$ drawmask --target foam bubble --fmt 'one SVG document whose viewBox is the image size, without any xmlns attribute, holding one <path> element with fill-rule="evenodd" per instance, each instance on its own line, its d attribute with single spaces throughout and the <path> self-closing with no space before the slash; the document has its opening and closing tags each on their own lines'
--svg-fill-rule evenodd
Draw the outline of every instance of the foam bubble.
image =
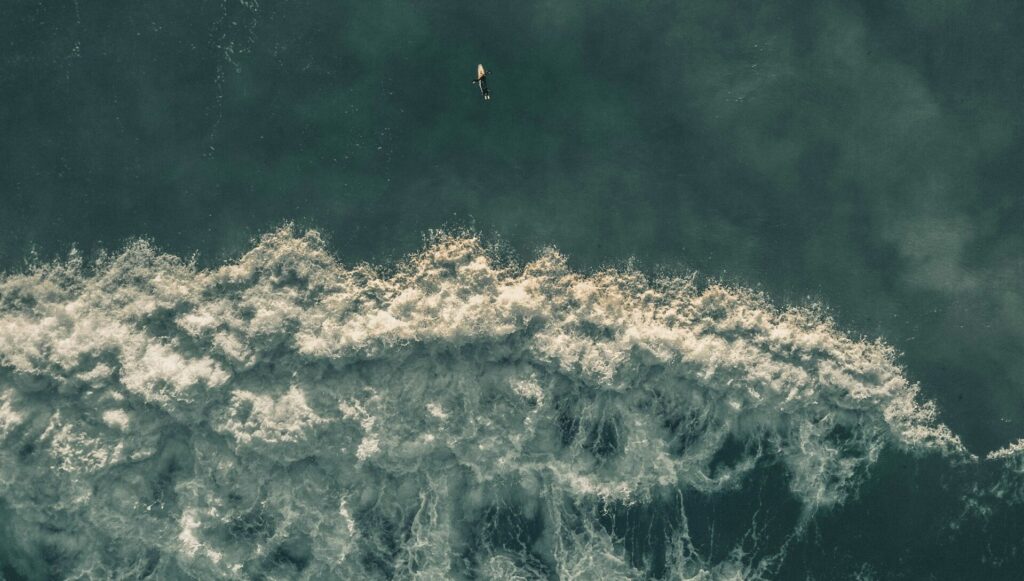
<svg viewBox="0 0 1024 581">
<path fill-rule="evenodd" d="M 318 234 L 285 228 L 265 236 L 239 261 L 206 271 L 140 242 L 88 269 L 79 257 L 0 279 L 0 495 L 12 510 L 8 539 L 22 569 L 41 567 L 58 576 L 246 578 L 256 575 L 355 578 L 629 578 L 649 573 L 653 558 L 683 578 L 757 577 L 770 556 L 737 549 L 724 557 L 703 553 L 689 538 L 684 502 L 661 504 L 678 513 L 653 550 L 631 545 L 604 517 L 610 506 L 649 507 L 675 495 L 708 496 L 742 488 L 759 468 L 776 466 L 804 518 L 845 501 L 885 447 L 969 457 L 956 436 L 936 421 L 934 405 L 921 401 L 885 344 L 848 338 L 821 314 L 807 309 L 777 309 L 752 291 L 716 285 L 700 288 L 692 277 L 649 280 L 635 271 L 575 272 L 551 249 L 523 267 L 494 261 L 476 238 L 438 234 L 418 253 L 387 273 L 367 265 L 346 268 L 329 253 Z"/>
</svg>

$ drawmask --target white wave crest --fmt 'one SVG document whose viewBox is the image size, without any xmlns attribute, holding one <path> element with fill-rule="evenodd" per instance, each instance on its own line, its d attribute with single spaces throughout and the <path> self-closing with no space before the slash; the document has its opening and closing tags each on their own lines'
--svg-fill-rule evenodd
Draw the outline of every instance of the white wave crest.
<svg viewBox="0 0 1024 581">
<path fill-rule="evenodd" d="M 246 578 L 261 574 L 323 578 L 642 578 L 642 561 L 600 517 L 602 505 L 643 505 L 669 493 L 709 495 L 740 488 L 758 465 L 783 466 L 789 491 L 808 514 L 844 501 L 885 446 L 967 456 L 958 439 L 936 420 L 934 406 L 921 402 L 883 343 L 851 340 L 820 314 L 800 309 L 777 310 L 753 292 L 716 285 L 701 288 L 690 278 L 647 279 L 637 272 L 608 270 L 589 275 L 574 273 L 555 250 L 522 267 L 495 261 L 475 237 L 436 234 L 424 250 L 390 271 L 338 263 L 315 232 L 297 233 L 290 226 L 267 235 L 238 262 L 206 271 L 140 242 L 88 269 L 78 257 L 0 280 L 0 496 L 6 504 L 9 559 L 19 570 L 95 578 L 159 577 Z M 681 525 L 663 538 L 667 573 L 678 578 L 757 575 L 757 563 L 738 549 L 732 561 L 700 556 Z"/>
</svg>

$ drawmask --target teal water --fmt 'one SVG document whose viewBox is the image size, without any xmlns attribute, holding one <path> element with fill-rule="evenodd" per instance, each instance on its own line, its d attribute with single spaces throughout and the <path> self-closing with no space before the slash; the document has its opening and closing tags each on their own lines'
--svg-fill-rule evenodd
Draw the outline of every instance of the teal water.
<svg viewBox="0 0 1024 581">
<path fill-rule="evenodd" d="M 763 290 L 777 307 L 820 305 L 843 337 L 882 341 L 897 351 L 898 376 L 920 384 L 920 402 L 934 402 L 938 421 L 963 441 L 964 453 L 984 457 L 1024 437 L 1024 252 L 1022 177 L 1024 77 L 1024 8 L 1013 2 L 685 2 L 356 3 L 352 2 L 15 2 L 0 6 L 0 264 L 5 268 L 1 357 L 15 412 L 40 393 L 26 374 L 60 384 L 94 358 L 117 370 L 135 360 L 120 338 L 90 351 L 75 365 L 58 359 L 60 334 L 34 330 L 50 346 L 20 360 L 21 329 L 79 295 L 50 296 L 18 278 L 29 262 L 63 259 L 74 246 L 90 261 L 104 248 L 116 256 L 138 237 L 212 272 L 259 246 L 255 239 L 289 221 L 319 231 L 342 264 L 393 265 L 423 247 L 430 229 L 472 229 L 525 264 L 556 246 L 575 273 L 631 263 L 646 275 L 699 273 L 741 289 Z M 702 491 L 688 475 L 636 510 L 623 507 L 619 525 L 573 517 L 610 531 L 610 545 L 647 576 L 668 576 L 667 532 L 638 545 L 635 522 L 678 531 L 679 522 L 650 515 L 689 513 L 695 552 L 691 570 L 726 577 L 733 542 L 759 526 L 760 549 L 746 563 L 772 563 L 737 575 L 789 578 L 1018 578 L 1021 545 L 1013 458 L 950 466 L 926 451 L 882 444 L 844 500 L 818 508 L 806 523 L 807 498 L 790 490 L 796 469 L 768 453 L 735 493 Z M 208 331 L 182 327 L 185 316 L 222 291 L 212 287 L 194 298 L 172 300 L 146 333 L 176 342 L 187 360 L 234 361 Z M 39 541 L 0 553 L 6 576 L 33 575 Z M 69 275 L 79 289 L 130 290 L 132 277 L 101 279 L 101 269 Z M 151 572 L 200 575 L 211 572 L 179 555 L 158 560 Z M 524 531 L 516 543 L 536 545 L 550 527 L 521 514 L 509 516 Z M 167 507 L 168 538 L 175 539 L 187 507 L 202 504 L 193 494 Z M 49 515 L 43 522 L 85 523 L 117 540 L 119 529 L 103 519 Z M 11 429 L 5 453 L 44 433 L 45 421 Z M 402 530 L 401 519 L 353 515 L 361 530 Z M 477 62 L 488 67 L 493 99 L 485 104 L 471 83 Z M 633 327 L 618 319 L 578 331 L 597 338 Z M 135 326 L 139 312 L 103 303 L 110 320 Z M 556 576 L 550 550 L 539 548 L 533 569 Z M 32 502 L 10 492 L 6 501 L 25 523 Z M 299 564 L 320 561 L 289 544 L 282 551 Z M 39 473 L 5 471 L 4 487 Z M 759 506 L 775 524 L 750 524 Z M 749 445 L 765 435 L 727 433 Z M 646 550 L 657 554 L 647 570 L 637 564 Z M 405 338 L 432 346 L 434 334 Z M 172 550 L 154 537 L 153 555 Z M 67 555 L 63 574 L 82 564 Z M 76 493 L 61 489 L 52 494 L 68 502 Z M 138 410 L 159 404 L 139 395 Z M 195 422 L 165 410 L 180 426 Z M 136 274 L 160 270 L 144 261 Z M 250 328 L 235 341 L 261 336 Z"/>
</svg>

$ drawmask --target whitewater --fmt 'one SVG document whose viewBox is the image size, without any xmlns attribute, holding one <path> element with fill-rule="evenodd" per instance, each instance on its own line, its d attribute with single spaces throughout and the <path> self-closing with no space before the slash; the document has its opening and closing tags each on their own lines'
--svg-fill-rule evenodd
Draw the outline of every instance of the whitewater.
<svg viewBox="0 0 1024 581">
<path fill-rule="evenodd" d="M 979 461 L 938 418 L 938 411 L 904 375 L 891 346 L 845 335 L 820 308 L 779 308 L 754 291 L 683 276 L 648 277 L 629 267 L 579 274 L 553 249 L 524 264 L 510 260 L 469 234 L 433 232 L 421 251 L 389 266 L 343 265 L 317 232 L 287 226 L 265 235 L 237 261 L 206 269 L 140 241 L 89 264 L 77 254 L 0 278 L 0 559 L 8 576 L 95 579 L 643 579 L 770 579 L 815 518 L 855 498 L 883 451 L 938 458 L 949 465 L 999 464 L 998 477 L 964 495 L 965 518 L 986 518 L 995 502 L 1021 502 L 1024 443 L 1004 448 Z M 753 499 L 733 535 L 715 533 L 708 500 L 739 492 Z"/>
</svg>

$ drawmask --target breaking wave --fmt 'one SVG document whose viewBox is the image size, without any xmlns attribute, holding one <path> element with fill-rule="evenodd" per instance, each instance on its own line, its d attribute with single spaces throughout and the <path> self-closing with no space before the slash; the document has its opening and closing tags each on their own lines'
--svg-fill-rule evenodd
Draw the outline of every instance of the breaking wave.
<svg viewBox="0 0 1024 581">
<path fill-rule="evenodd" d="M 826 317 L 811 309 L 776 309 L 755 292 L 672 276 L 653 280 L 629 269 L 576 274 L 553 249 L 524 266 L 499 259 L 475 237 L 437 233 L 418 254 L 389 269 L 339 264 L 317 234 L 286 227 L 265 236 L 239 261 L 208 270 L 140 243 L 88 266 L 78 257 L 0 278 L 0 516 L 0 558 L 9 574 L 94 578 L 186 578 L 504 579 L 751 578 L 769 575 L 815 514 L 845 503 L 885 448 L 971 460 L 970 456 L 902 373 L 889 346 L 847 337 Z M 713 513 L 714 500 L 739 492 L 728 514 Z M 727 518 L 742 523 L 735 535 L 712 532 Z M 758 495 L 775 494 L 787 502 L 758 502 Z"/>
</svg>

